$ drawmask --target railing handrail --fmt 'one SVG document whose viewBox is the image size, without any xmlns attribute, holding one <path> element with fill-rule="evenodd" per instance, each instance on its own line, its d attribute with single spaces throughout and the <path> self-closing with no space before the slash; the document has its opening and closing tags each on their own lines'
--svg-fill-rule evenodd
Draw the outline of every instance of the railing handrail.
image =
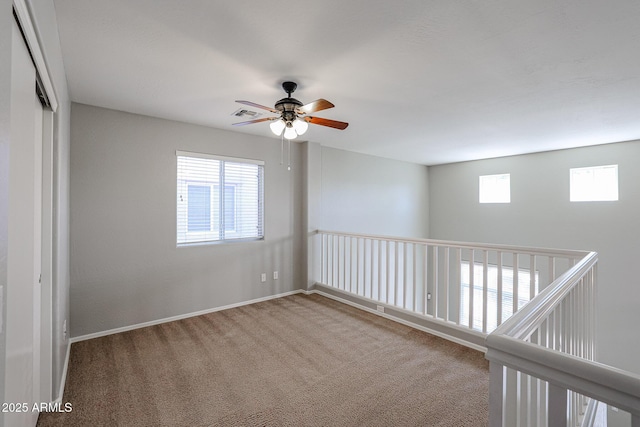
<svg viewBox="0 0 640 427">
<path fill-rule="evenodd" d="M 589 255 L 588 251 L 546 248 L 541 248 L 522 246 L 496 244 L 453 241 L 419 238 L 411 238 L 381 235 L 335 231 L 323 230 L 315 230 L 310 234 L 331 234 L 359 238 L 409 243 L 416 243 L 434 246 L 444 246 L 452 248 L 467 249 L 492 250 L 496 251 L 524 253 L 532 255 L 566 257 L 579 259 Z"/>
<path fill-rule="evenodd" d="M 556 307 L 571 290 L 576 283 L 597 263 L 598 257 L 596 252 L 589 252 L 584 258 L 579 261 L 572 267 L 557 278 L 523 307 L 495 329 L 490 335 L 504 335 L 519 339 L 526 339 L 533 330 L 537 327 L 546 319 L 548 314 Z"/>
<path fill-rule="evenodd" d="M 502 334 L 494 332 L 487 337 L 487 359 L 526 373 L 609 404 L 633 414 L 637 414 L 640 410 L 640 375 L 613 367 L 527 342 Z"/>
</svg>

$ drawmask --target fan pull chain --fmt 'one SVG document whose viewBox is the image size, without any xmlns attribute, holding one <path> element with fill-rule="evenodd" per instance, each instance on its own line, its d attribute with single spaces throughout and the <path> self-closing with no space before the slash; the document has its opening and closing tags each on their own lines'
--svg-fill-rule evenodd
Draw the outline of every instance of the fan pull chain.
<svg viewBox="0 0 640 427">
<path fill-rule="evenodd" d="M 281 136 L 281 154 L 280 165 L 283 165 L 284 161 L 284 137 L 282 133 Z"/>
<path fill-rule="evenodd" d="M 287 155 L 288 159 L 288 163 L 287 167 L 290 172 L 291 168 L 291 140 L 287 138 L 288 144 L 287 151 L 288 151 Z M 283 165 L 284 161 L 284 139 L 285 139 L 283 135 L 281 135 L 281 155 L 280 164 Z"/>
</svg>

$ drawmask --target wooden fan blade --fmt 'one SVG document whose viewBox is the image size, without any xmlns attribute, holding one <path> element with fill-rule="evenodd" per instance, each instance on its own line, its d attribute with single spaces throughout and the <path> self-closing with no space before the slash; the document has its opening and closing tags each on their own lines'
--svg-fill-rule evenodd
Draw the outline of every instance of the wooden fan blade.
<svg viewBox="0 0 640 427">
<path fill-rule="evenodd" d="M 241 126 L 268 121 L 279 119 L 279 117 L 270 117 L 268 118 L 264 118 L 256 119 L 248 121 L 234 123 L 231 125 L 237 126 Z"/>
<path fill-rule="evenodd" d="M 281 113 L 277 110 L 273 108 L 254 103 L 249 101 L 237 100 L 235 101 L 237 102 L 246 105 L 270 111 L 274 113 L 278 114 Z"/>
<path fill-rule="evenodd" d="M 306 116 L 308 117 L 304 117 L 304 120 L 309 123 L 330 127 L 337 129 L 342 130 L 346 129 L 349 124 L 345 122 L 327 119 L 316 117 Z"/>
<path fill-rule="evenodd" d="M 297 114 L 306 114 L 327 109 L 334 107 L 334 104 L 324 99 L 319 99 L 314 101 L 296 109 Z"/>
</svg>

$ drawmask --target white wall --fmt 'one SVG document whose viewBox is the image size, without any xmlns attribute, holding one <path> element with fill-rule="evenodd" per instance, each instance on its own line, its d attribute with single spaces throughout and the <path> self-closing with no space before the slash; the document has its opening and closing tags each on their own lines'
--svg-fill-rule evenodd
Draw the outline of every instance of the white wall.
<svg viewBox="0 0 640 427">
<path fill-rule="evenodd" d="M 302 182 L 300 146 L 292 143 L 292 172 L 280 163 L 280 141 L 110 110 L 74 103 L 72 107 L 71 162 L 71 336 L 78 336 L 194 312 L 303 288 L 305 265 L 302 250 Z M 265 241 L 207 245 L 176 248 L 176 150 L 265 160 Z M 267 272 L 268 281 L 261 284 L 259 275 Z M 273 273 L 279 270 L 279 280 L 273 280 Z"/>
<path fill-rule="evenodd" d="M 593 250 L 599 252 L 598 335 L 600 360 L 624 369 L 640 372 L 640 344 L 637 329 L 639 323 L 638 306 L 640 299 L 640 276 L 637 271 L 637 258 L 640 251 L 640 169 L 637 165 L 640 154 L 640 141 L 574 149 L 429 167 L 430 199 L 430 229 L 432 238 L 562 248 Z M 620 200 L 616 202 L 569 202 L 569 168 L 618 163 Z M 478 175 L 511 173 L 511 204 L 478 204 Z"/>
</svg>

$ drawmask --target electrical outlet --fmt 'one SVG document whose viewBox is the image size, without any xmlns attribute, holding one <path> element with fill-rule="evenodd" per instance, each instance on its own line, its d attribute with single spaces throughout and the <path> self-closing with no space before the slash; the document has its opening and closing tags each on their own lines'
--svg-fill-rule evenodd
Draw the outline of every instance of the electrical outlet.
<svg viewBox="0 0 640 427">
<path fill-rule="evenodd" d="M 262 283 L 266 282 L 267 278 L 267 277 L 266 273 L 262 273 L 261 276 L 261 282 L 264 282 Z"/>
<path fill-rule="evenodd" d="M 431 293 L 427 293 L 427 300 L 431 300 Z"/>
<path fill-rule="evenodd" d="M 273 274 L 273 278 L 274 280 L 278 280 L 279 278 L 279 276 L 278 271 L 274 271 Z"/>
<path fill-rule="evenodd" d="M 384 313 L 385 311 L 385 310 L 384 306 L 378 305 L 377 304 L 376 308 L 378 312 L 380 312 Z"/>
</svg>

